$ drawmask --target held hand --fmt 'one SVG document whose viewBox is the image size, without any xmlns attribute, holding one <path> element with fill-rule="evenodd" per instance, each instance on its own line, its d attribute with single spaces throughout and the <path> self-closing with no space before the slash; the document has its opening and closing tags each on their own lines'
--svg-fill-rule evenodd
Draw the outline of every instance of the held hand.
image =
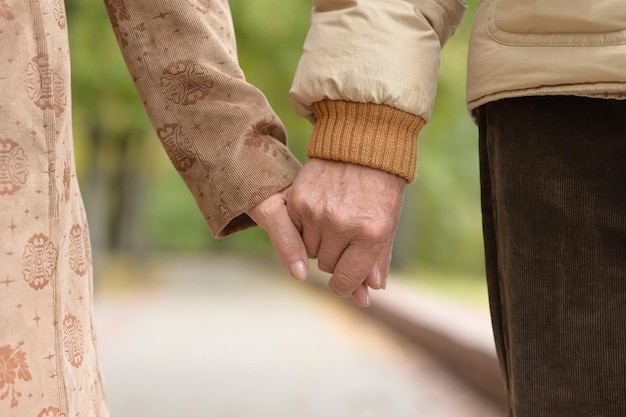
<svg viewBox="0 0 626 417">
<path fill-rule="evenodd" d="M 286 196 L 289 190 L 287 189 L 269 197 L 247 212 L 251 219 L 266 231 L 279 257 L 287 270 L 293 278 L 301 281 L 307 278 L 308 271 L 308 261 L 306 249 L 299 232 L 294 225 L 288 215 L 286 203 Z"/>
<path fill-rule="evenodd" d="M 343 297 L 351 295 L 360 306 L 368 306 L 368 285 L 375 289 L 384 288 L 390 264 L 393 239 L 397 229 L 403 194 L 406 181 L 401 177 L 379 170 L 357 165 L 321 159 L 311 159 L 304 165 L 289 192 L 287 209 L 294 224 L 300 230 L 309 258 L 318 258 L 318 265 L 321 270 L 332 274 L 329 284 L 331 290 L 337 295 Z"/>
</svg>

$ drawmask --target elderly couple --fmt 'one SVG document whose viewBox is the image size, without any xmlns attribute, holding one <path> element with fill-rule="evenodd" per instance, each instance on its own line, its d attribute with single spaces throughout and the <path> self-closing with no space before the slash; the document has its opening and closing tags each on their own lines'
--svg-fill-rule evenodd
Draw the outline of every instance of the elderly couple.
<svg viewBox="0 0 626 417">
<path fill-rule="evenodd" d="M 454 32 L 466 9 L 462 0 L 313 0 L 311 25 L 290 95 L 297 113 L 315 123 L 306 163 L 302 168 L 287 149 L 284 128 L 261 92 L 246 82 L 237 61 L 234 35 L 227 0 L 104 0 L 118 41 L 153 126 L 172 162 L 186 182 L 214 235 L 222 237 L 258 223 L 267 231 L 289 273 L 298 280 L 306 278 L 309 258 L 318 258 L 320 268 L 333 274 L 329 286 L 336 295 L 351 296 L 361 305 L 368 305 L 368 288 L 384 288 L 404 187 L 415 178 L 417 136 L 432 112 L 441 47 Z M 486 267 L 495 340 L 502 369 L 510 417 L 624 417 L 626 411 L 626 129 L 626 7 L 622 0 L 483 0 L 475 14 L 469 56 L 467 102 L 479 128 Z M 109 416 L 98 366 L 92 320 L 92 274 L 88 227 L 76 179 L 72 145 L 69 53 L 63 0 L 0 0 L 0 401 L 0 415 L 8 417 Z"/>
</svg>

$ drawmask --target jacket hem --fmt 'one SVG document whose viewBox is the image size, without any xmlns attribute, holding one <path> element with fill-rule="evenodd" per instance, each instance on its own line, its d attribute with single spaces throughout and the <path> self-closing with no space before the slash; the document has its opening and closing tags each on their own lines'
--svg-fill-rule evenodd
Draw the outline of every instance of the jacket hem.
<svg viewBox="0 0 626 417">
<path fill-rule="evenodd" d="M 503 99 L 531 96 L 562 96 L 564 95 L 608 99 L 626 99 L 626 83 L 594 83 L 590 84 L 579 84 L 552 86 L 546 86 L 493 93 L 473 100 L 468 100 L 467 105 L 468 111 L 472 112 L 483 104 Z"/>
</svg>

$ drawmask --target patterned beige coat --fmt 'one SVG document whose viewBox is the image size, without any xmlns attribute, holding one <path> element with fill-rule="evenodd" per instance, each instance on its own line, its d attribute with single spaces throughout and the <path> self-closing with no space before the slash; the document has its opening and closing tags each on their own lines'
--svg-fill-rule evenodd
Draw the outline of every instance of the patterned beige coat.
<svg viewBox="0 0 626 417">
<path fill-rule="evenodd" d="M 63 0 L 0 0 L 0 213 L 0 417 L 106 417 L 108 412 L 97 359 L 92 321 L 92 270 L 88 226 L 75 174 L 71 124 L 69 49 Z M 243 212 L 291 183 L 300 166 L 284 145 L 286 138 L 284 128 L 260 92 L 246 82 L 237 63 L 233 30 L 226 0 L 106 0 L 106 4 L 122 50 L 157 133 L 173 163 L 187 183 L 215 236 L 224 236 L 253 224 Z"/>
</svg>

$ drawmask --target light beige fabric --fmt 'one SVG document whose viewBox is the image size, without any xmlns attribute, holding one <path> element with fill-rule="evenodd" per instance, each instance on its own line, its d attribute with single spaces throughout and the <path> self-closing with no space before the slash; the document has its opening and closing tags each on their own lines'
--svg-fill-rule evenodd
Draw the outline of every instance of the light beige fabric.
<svg viewBox="0 0 626 417">
<path fill-rule="evenodd" d="M 402 176 L 410 182 L 415 175 L 406 169 L 417 156 L 417 146 L 409 146 L 408 140 L 416 141 L 418 132 L 412 136 L 383 135 L 382 127 L 395 125 L 392 119 L 399 120 L 399 113 L 390 111 L 385 106 L 429 121 L 436 96 L 436 79 L 441 48 L 460 24 L 465 8 L 462 0 L 313 0 L 312 22 L 291 90 L 291 99 L 297 113 L 316 124 L 308 156 L 345 161 L 344 154 L 351 154 L 350 162 L 385 170 Z M 626 98 L 626 3 L 622 0 L 484 0 L 475 14 L 469 51 L 467 98 L 469 111 L 486 102 L 509 97 L 562 94 L 609 98 Z M 343 133 L 354 131 L 348 125 L 360 116 L 347 113 L 345 109 L 357 107 L 354 103 L 368 104 L 361 111 L 377 115 L 366 126 L 378 133 L 376 139 Z M 411 150 L 411 154 L 398 160 L 390 148 Z M 335 108 L 335 112 L 314 112 L 315 104 L 321 102 L 328 108 Z M 382 162 L 370 155 L 385 155 Z M 332 146 L 328 145 L 329 138 L 334 138 Z M 382 106 L 378 111 L 371 104 Z"/>
<path fill-rule="evenodd" d="M 467 97 L 469 110 L 473 109 L 487 102 L 504 98 L 539 95 L 575 95 L 595 97 L 626 98 L 626 3 L 622 0 L 556 0 L 548 1 L 484 0 L 475 15 L 469 53 Z"/>
<path fill-rule="evenodd" d="M 462 0 L 391 0 L 383 2 L 375 0 L 313 0 L 312 22 L 291 90 L 292 103 L 299 114 L 315 123 L 312 104 L 325 99 L 382 104 L 417 115 L 426 121 L 430 118 L 436 92 L 436 78 L 441 47 L 455 31 L 463 16 L 464 6 Z M 623 0 L 551 0 L 483 0 L 475 14 L 470 45 L 468 76 L 468 103 L 470 109 L 488 101 L 510 96 L 549 94 L 566 94 L 616 97 L 626 95 L 626 5 Z"/>
<path fill-rule="evenodd" d="M 313 0 L 311 24 L 291 90 L 292 103 L 298 114 L 314 122 L 313 103 L 326 99 L 366 103 L 383 104 L 418 116 L 428 122 L 433 108 L 441 47 L 454 32 L 461 20 L 466 8 L 462 0 L 355 0 L 349 1 Z"/>
<path fill-rule="evenodd" d="M 314 0 L 311 25 L 290 93 L 293 106 L 298 114 L 316 124 L 308 149 L 308 156 L 353 163 L 387 171 L 400 176 L 410 182 L 415 179 L 417 155 L 417 135 L 431 114 L 436 93 L 436 82 L 441 48 L 456 29 L 465 11 L 463 0 Z"/>
<path fill-rule="evenodd" d="M 410 182 L 415 179 L 417 156 L 417 137 L 423 125 L 430 117 L 434 103 L 439 57 L 442 46 L 455 31 L 465 11 L 463 0 L 314 0 L 311 24 L 290 93 L 293 106 L 298 114 L 314 123 L 315 127 L 308 149 L 308 156 L 353 163 L 387 171 L 400 176 Z"/>
<path fill-rule="evenodd" d="M 92 263 L 87 222 L 76 178 L 71 131 L 70 72 L 66 21 L 63 0 L 0 0 L 0 193 L 0 417 L 108 417 L 104 388 L 98 368 L 92 319 Z M 300 166 L 284 146 L 285 130 L 261 93 L 246 82 L 237 64 L 233 31 L 226 0 L 108 0 L 107 5 L 124 54 L 159 137 L 174 164 L 193 193 L 213 233 L 220 237 L 253 224 L 242 212 L 291 183 Z"/>
</svg>

